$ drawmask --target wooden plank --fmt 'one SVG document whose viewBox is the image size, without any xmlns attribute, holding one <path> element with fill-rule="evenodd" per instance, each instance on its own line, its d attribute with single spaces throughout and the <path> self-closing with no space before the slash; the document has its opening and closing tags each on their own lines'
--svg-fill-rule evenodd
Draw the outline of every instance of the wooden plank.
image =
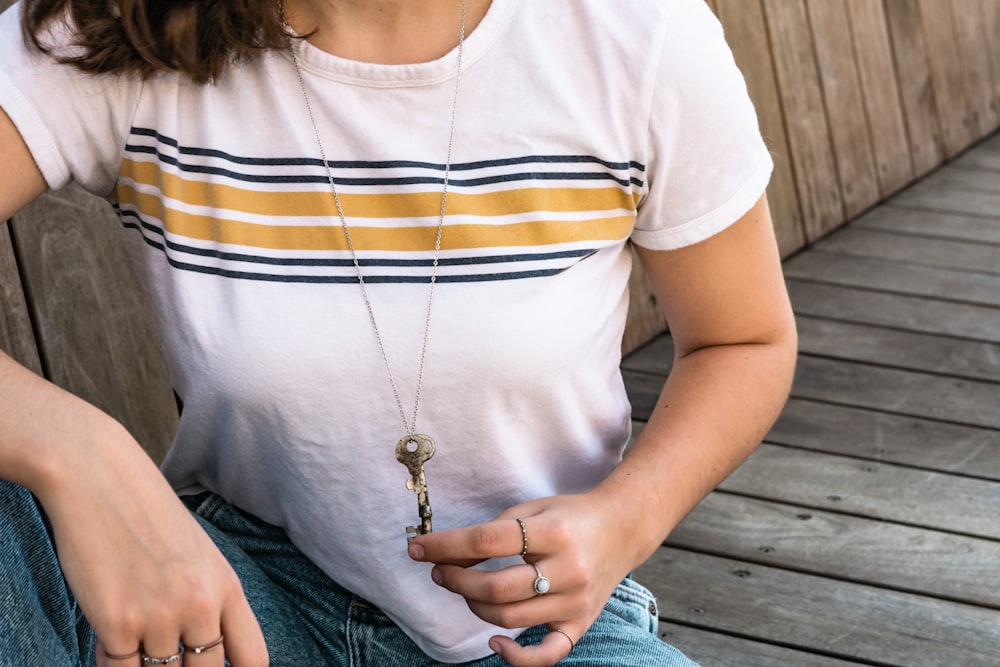
<svg viewBox="0 0 1000 667">
<path fill-rule="evenodd" d="M 894 415 L 878 411 L 791 398 L 776 423 L 766 437 L 768 442 L 860 458 L 865 458 L 992 480 L 1000 482 L 1000 435 L 994 430 L 947 423 L 917 417 Z"/>
<path fill-rule="evenodd" d="M 635 573 L 638 580 L 646 584 L 658 598 L 661 619 L 678 623 L 825 653 L 841 659 L 857 659 L 882 666 L 933 667 L 956 664 L 965 667 L 996 667 L 996 656 L 1000 654 L 1000 614 L 995 610 L 841 581 L 670 548 L 662 548 Z"/>
<path fill-rule="evenodd" d="M 1000 542 L 934 531 L 838 513 L 808 509 L 798 506 L 716 492 L 706 497 L 672 533 L 668 541 L 669 545 L 735 559 L 880 586 L 1000 609 L 1000 587 L 982 585 L 993 578 L 1000 560 Z"/>
<path fill-rule="evenodd" d="M 819 510 L 836 512 L 997 541 L 1000 536 L 1000 523 L 996 519 L 1000 502 L 1000 484 L 992 480 L 977 479 L 872 461 L 808 451 L 764 443 L 736 471 L 719 486 L 720 490 Z M 812 520 L 811 511 L 799 512 L 803 523 Z"/>
<path fill-rule="evenodd" d="M 44 365 L 51 380 L 100 407 L 123 423 L 156 461 L 164 455 L 175 430 L 178 416 L 161 347 L 148 307 L 123 248 L 120 225 L 105 202 L 86 196 L 75 187 L 47 195 L 14 217 L 14 239 L 17 246 Z"/>
<path fill-rule="evenodd" d="M 875 367 L 864 364 L 800 356 L 796 370 L 792 396 L 918 417 L 926 417 L 950 422 L 1000 430 L 1000 386 L 995 383 L 952 378 L 912 371 Z"/>
<path fill-rule="evenodd" d="M 851 226 L 818 242 L 815 248 L 824 252 L 879 259 L 888 261 L 979 272 L 1000 276 L 1000 244 L 995 245 L 979 242 L 919 237 Z"/>
<path fill-rule="evenodd" d="M 980 0 L 981 16 L 986 53 L 990 56 L 988 61 L 992 73 L 993 99 L 998 108 L 1000 108 L 1000 0 Z"/>
<path fill-rule="evenodd" d="M 846 0 L 863 102 L 875 159 L 880 194 L 883 198 L 897 191 L 913 179 L 912 159 L 900 97 L 900 92 L 892 57 L 892 50 L 883 2 L 869 0 Z"/>
<path fill-rule="evenodd" d="M 9 233 L 8 223 L 0 222 L 0 347 L 15 360 L 39 374 L 43 374 L 41 363 L 34 338 L 33 330 L 23 293 L 20 277 Z"/>
<path fill-rule="evenodd" d="M 718 0 L 718 13 L 725 30 L 726 39 L 733 51 L 736 62 L 744 76 L 758 116 L 758 122 L 775 164 L 775 168 L 768 190 L 768 198 L 781 254 L 786 256 L 805 245 L 805 231 L 790 158 L 790 151 L 782 107 L 770 54 L 771 50 L 761 0 Z"/>
<path fill-rule="evenodd" d="M 935 299 L 916 297 L 794 280 L 787 282 L 794 310 L 801 315 L 809 315 L 891 327 L 901 330 L 953 336 L 993 343 L 1000 343 L 1000 310 L 994 307 L 986 307 Z"/>
<path fill-rule="evenodd" d="M 853 218 L 879 200 L 878 180 L 865 114 L 857 112 L 865 107 L 855 57 L 845 0 L 807 0 L 807 9 L 815 47 L 817 65 L 836 163 L 844 209 L 847 219 Z"/>
<path fill-rule="evenodd" d="M 959 191 L 984 192 L 1000 194 L 1000 175 L 990 170 L 974 169 L 952 164 L 938 169 L 924 180 L 921 184 L 928 187 L 949 188 Z"/>
<path fill-rule="evenodd" d="M 950 7 L 955 30 L 955 41 L 960 55 L 961 73 L 968 104 L 972 139 L 976 140 L 991 133 L 1000 123 L 1000 115 L 991 70 L 991 55 L 988 49 L 983 28 L 983 18 L 977 3 L 966 0 L 951 0 Z"/>
<path fill-rule="evenodd" d="M 885 0 L 885 7 L 890 33 L 894 62 L 900 88 L 901 101 L 908 134 L 915 176 L 923 175 L 938 165 L 945 158 L 939 121 L 937 115 L 934 89 L 932 88 L 927 42 L 923 34 L 919 8 L 912 0 Z"/>
<path fill-rule="evenodd" d="M 679 648 L 692 659 L 707 667 L 774 667 L 778 665 L 801 667 L 856 667 L 862 663 L 842 660 L 745 639 L 707 631 L 677 624 L 661 622 L 659 626 L 659 635 L 667 642 Z"/>
<path fill-rule="evenodd" d="M 830 284 L 895 292 L 902 295 L 925 296 L 978 305 L 1000 306 L 1000 276 L 938 268 L 887 263 L 883 261 L 818 252 L 811 252 L 793 257 L 784 264 L 786 277 L 816 281 Z"/>
<path fill-rule="evenodd" d="M 900 207 L 889 204 L 878 207 L 852 223 L 852 227 L 877 229 L 898 233 L 908 233 L 926 237 L 972 241 L 996 244 L 1000 242 L 1000 225 L 986 218 Z"/>
<path fill-rule="evenodd" d="M 963 214 L 984 217 L 1000 222 L 1000 194 L 991 192 L 959 191 L 952 188 L 929 185 L 918 183 L 896 196 L 893 201 L 894 205 Z"/>
<path fill-rule="evenodd" d="M 800 353 L 815 355 L 835 359 L 864 362 L 929 373 L 946 374 L 952 377 L 995 382 L 1000 382 L 1000 344 L 965 340 L 825 319 L 818 319 L 800 315 L 797 319 Z"/>
<path fill-rule="evenodd" d="M 629 280 L 629 301 L 627 319 L 622 344 L 622 353 L 627 354 L 649 341 L 665 330 L 666 324 L 662 311 L 653 292 L 647 276 L 640 263 L 634 249 L 630 249 L 632 260 L 632 269 Z"/>
<path fill-rule="evenodd" d="M 830 142 L 830 131 L 823 103 L 807 14 L 803 0 L 764 0 L 765 13 L 793 165 L 807 242 L 818 238 L 842 223 L 846 218 Z"/>
<path fill-rule="evenodd" d="M 963 83 L 963 66 L 959 52 L 949 3 L 938 0 L 917 0 L 925 37 L 927 42 L 931 78 L 935 93 L 934 99 L 940 124 L 945 156 L 952 158 L 972 143 L 975 133 Z"/>
<path fill-rule="evenodd" d="M 953 164 L 963 167 L 978 169 L 984 169 L 996 172 L 1000 170 L 1000 151 L 986 149 L 987 147 L 981 145 L 959 157 Z"/>
</svg>

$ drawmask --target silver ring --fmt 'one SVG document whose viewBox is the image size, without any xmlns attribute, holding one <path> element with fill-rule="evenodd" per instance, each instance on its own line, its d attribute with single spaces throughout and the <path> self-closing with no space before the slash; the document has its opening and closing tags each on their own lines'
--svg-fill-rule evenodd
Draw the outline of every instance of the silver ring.
<svg viewBox="0 0 1000 667">
<path fill-rule="evenodd" d="M 515 520 L 518 524 L 520 528 L 522 535 L 522 547 L 521 551 L 519 555 L 522 559 L 525 557 L 528 551 L 528 541 L 525 523 L 521 518 L 515 518 Z"/>
<path fill-rule="evenodd" d="M 220 635 L 217 639 L 205 645 L 193 647 L 185 645 L 185 652 L 190 652 L 196 655 L 200 654 L 223 643 L 224 639 L 224 635 Z"/>
<path fill-rule="evenodd" d="M 106 658 L 110 660 L 127 660 L 135 658 L 141 654 L 141 648 L 140 648 L 128 654 L 113 654 L 105 650 L 104 653 Z"/>
<path fill-rule="evenodd" d="M 142 657 L 142 663 L 145 665 L 165 665 L 175 663 L 180 663 L 182 660 L 183 652 L 162 658 L 154 657 L 144 654 Z"/>
<path fill-rule="evenodd" d="M 572 638 L 568 633 L 561 629 L 555 628 L 551 628 L 550 631 L 559 633 L 566 637 L 570 641 L 571 645 L 571 653 L 575 648 L 575 642 Z"/>
<path fill-rule="evenodd" d="M 539 568 L 536 564 L 530 564 L 534 569 L 537 575 L 533 585 L 534 592 L 538 595 L 542 595 L 550 591 L 550 581 L 547 577 L 543 576 Z"/>
</svg>

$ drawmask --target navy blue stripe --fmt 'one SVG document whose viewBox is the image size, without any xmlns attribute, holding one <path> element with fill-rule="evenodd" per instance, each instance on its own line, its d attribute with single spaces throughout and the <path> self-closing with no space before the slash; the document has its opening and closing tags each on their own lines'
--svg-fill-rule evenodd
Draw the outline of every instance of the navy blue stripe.
<svg viewBox="0 0 1000 667">
<path fill-rule="evenodd" d="M 132 127 L 130 133 L 134 135 L 153 137 L 160 143 L 176 148 L 180 154 L 219 158 L 236 164 L 270 166 L 323 166 L 323 161 L 315 158 L 254 158 L 236 155 L 213 149 L 181 146 L 177 140 L 149 128 Z M 644 173 L 645 165 L 636 161 L 622 162 L 612 162 L 592 156 L 558 155 L 533 155 L 520 157 L 451 164 L 451 171 L 471 170 L 492 167 L 532 163 L 593 163 L 617 170 L 635 169 Z M 364 168 L 381 169 L 407 167 L 422 168 L 444 171 L 446 165 L 436 163 L 399 160 L 401 161 L 329 161 L 331 168 L 348 168 L 353 169 Z"/>
<path fill-rule="evenodd" d="M 244 182 L 279 184 L 283 183 L 329 183 L 327 175 L 267 175 L 245 174 L 221 168 L 183 163 L 177 158 L 159 152 L 153 147 L 127 145 L 125 150 L 135 153 L 154 154 L 160 162 L 175 166 L 182 172 L 218 175 Z M 470 179 L 449 178 L 450 185 L 470 187 L 519 181 L 558 180 L 611 180 L 623 186 L 635 185 L 642 188 L 643 182 L 638 178 L 622 179 L 609 172 L 525 172 Z M 334 180 L 337 185 L 376 186 L 427 184 L 443 185 L 444 181 L 443 177 L 425 176 L 393 178 L 349 178 L 339 177 Z"/>
<path fill-rule="evenodd" d="M 270 274 L 230 270 L 181 262 L 171 256 L 162 244 L 139 233 L 147 245 L 162 252 L 169 265 L 175 269 L 227 278 L 282 283 L 339 284 L 355 284 L 359 281 L 356 276 L 292 275 Z M 557 275 L 570 267 L 561 267 L 552 269 L 502 273 L 437 276 L 436 283 L 463 283 L 514 280 Z M 365 275 L 365 282 L 371 284 L 409 284 L 430 283 L 430 276 Z M 139 229 L 135 224 L 125 223 L 126 228 Z"/>
</svg>

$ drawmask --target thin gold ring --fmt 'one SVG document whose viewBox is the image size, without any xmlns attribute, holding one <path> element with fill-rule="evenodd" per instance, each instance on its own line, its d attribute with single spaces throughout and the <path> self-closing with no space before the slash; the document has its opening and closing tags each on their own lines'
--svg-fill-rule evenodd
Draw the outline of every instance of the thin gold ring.
<svg viewBox="0 0 1000 667">
<path fill-rule="evenodd" d="M 224 635 L 220 635 L 217 639 L 207 644 L 201 646 L 193 647 L 185 645 L 185 652 L 190 652 L 196 655 L 200 654 L 223 643 L 224 639 Z"/>
<path fill-rule="evenodd" d="M 558 628 L 551 628 L 550 631 L 559 633 L 566 637 L 570 641 L 571 645 L 571 653 L 575 648 L 575 642 L 569 634 L 563 630 Z"/>
<path fill-rule="evenodd" d="M 528 540 L 526 528 L 524 521 L 520 518 L 515 518 L 515 520 L 518 524 L 520 528 L 522 535 L 522 548 L 519 556 L 523 558 L 527 555 L 528 549 Z"/>
<path fill-rule="evenodd" d="M 141 654 L 141 645 L 136 650 L 128 654 L 113 654 L 104 649 L 104 653 L 107 659 L 114 660 L 126 660 L 134 658 Z"/>
</svg>

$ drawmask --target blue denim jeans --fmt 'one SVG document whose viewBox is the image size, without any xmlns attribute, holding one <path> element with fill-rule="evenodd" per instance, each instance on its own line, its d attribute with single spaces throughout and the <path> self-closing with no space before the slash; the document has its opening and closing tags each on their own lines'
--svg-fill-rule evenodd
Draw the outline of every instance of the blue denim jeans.
<svg viewBox="0 0 1000 667">
<path fill-rule="evenodd" d="M 272 667 L 328 666 L 333 667 L 421 667 L 441 664 L 425 656 L 395 624 L 377 608 L 334 583 L 292 545 L 283 531 L 231 506 L 215 495 L 184 499 L 236 570 L 266 638 Z M 31 494 L 20 487 L 0 480 L 0 667 L 80 667 L 93 665 L 96 639 L 63 579 L 45 519 Z M 657 637 L 656 603 L 649 591 L 629 578 L 619 586 L 600 617 L 561 665 L 579 667 L 698 667 L 694 663 Z M 541 626 L 528 629 L 518 640 L 523 644 L 538 643 L 548 630 Z M 471 667 L 501 667 L 506 664 L 498 655 L 465 664 Z"/>
</svg>

